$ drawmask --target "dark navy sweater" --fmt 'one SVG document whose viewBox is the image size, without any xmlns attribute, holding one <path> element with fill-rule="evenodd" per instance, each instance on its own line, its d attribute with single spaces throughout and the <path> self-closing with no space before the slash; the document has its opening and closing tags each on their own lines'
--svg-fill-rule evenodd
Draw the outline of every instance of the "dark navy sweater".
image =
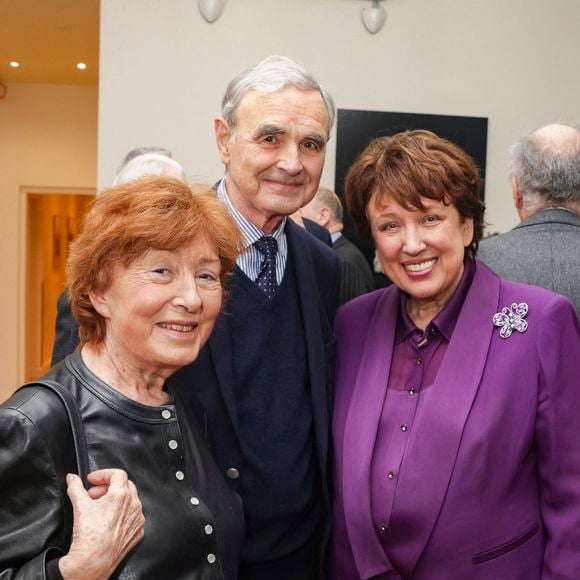
<svg viewBox="0 0 580 580">
<path fill-rule="evenodd" d="M 244 460 L 240 478 L 240 491 L 244 504 L 246 519 L 246 538 L 243 559 L 254 562 L 268 560 L 285 556 L 306 543 L 317 527 L 320 517 L 319 477 L 314 444 L 311 403 L 305 340 L 297 286 L 292 260 L 289 256 L 283 280 L 275 296 L 271 300 L 237 267 L 231 280 L 231 296 L 228 309 L 231 313 L 232 345 L 239 430 Z"/>
</svg>

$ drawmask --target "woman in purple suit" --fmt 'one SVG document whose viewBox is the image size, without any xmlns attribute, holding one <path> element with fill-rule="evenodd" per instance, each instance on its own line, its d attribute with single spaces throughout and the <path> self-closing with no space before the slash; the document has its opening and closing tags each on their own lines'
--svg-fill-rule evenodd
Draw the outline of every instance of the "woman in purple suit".
<svg viewBox="0 0 580 580">
<path fill-rule="evenodd" d="M 473 161 L 457 146 L 427 131 L 413 131 L 374 140 L 355 162 L 346 179 L 346 202 L 361 234 L 373 237 L 382 266 L 394 286 L 358 298 L 343 306 L 337 317 L 337 373 L 334 425 L 335 463 L 335 526 L 332 555 L 332 579 L 492 580 L 580 579 L 580 335 L 575 310 L 567 299 L 548 290 L 503 280 L 474 258 L 482 234 L 484 206 L 479 199 L 480 179 Z"/>
</svg>

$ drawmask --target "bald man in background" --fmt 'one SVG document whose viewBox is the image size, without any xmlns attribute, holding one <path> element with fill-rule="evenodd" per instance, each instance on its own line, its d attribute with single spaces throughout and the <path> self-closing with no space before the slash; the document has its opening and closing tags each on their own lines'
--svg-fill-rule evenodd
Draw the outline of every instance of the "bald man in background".
<svg viewBox="0 0 580 580">
<path fill-rule="evenodd" d="M 577 128 L 558 124 L 551 124 L 531 132 L 515 143 L 510 149 L 509 160 L 513 198 L 521 223 L 507 233 L 489 238 L 480 243 L 478 257 L 502 277 L 547 288 L 564 295 L 573 302 L 580 313 L 580 132 Z"/>
<path fill-rule="evenodd" d="M 343 207 L 340 199 L 336 193 L 327 188 L 321 187 L 311 201 L 300 210 L 300 215 L 304 218 L 308 219 L 325 228 L 330 233 L 332 245 L 338 256 L 340 263 L 340 280 L 339 303 L 343 304 L 352 299 L 375 289 L 374 277 L 365 257 L 355 244 L 343 235 Z"/>
</svg>

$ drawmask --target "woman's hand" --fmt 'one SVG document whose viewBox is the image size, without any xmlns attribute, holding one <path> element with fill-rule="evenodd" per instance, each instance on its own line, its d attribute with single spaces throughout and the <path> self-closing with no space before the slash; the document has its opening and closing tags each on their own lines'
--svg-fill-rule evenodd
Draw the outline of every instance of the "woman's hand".
<svg viewBox="0 0 580 580">
<path fill-rule="evenodd" d="M 140 542 L 143 537 L 144 518 L 141 505 L 135 485 L 128 478 L 126 472 L 120 469 L 104 469 L 95 471 L 88 475 L 88 480 L 94 486 L 89 491 L 85 490 L 79 477 L 71 474 L 67 475 L 67 492 L 73 507 L 73 533 L 71 546 L 68 554 L 60 559 L 59 566 L 64 580 L 99 580 L 109 578 L 128 552 Z"/>
</svg>

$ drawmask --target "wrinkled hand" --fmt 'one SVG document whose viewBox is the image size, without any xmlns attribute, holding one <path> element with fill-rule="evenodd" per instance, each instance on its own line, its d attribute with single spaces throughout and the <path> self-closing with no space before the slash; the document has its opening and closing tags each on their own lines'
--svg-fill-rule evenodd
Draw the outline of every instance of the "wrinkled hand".
<svg viewBox="0 0 580 580">
<path fill-rule="evenodd" d="M 71 474 L 67 475 L 67 492 L 73 507 L 73 533 L 71 546 L 68 554 L 60 559 L 59 566 L 64 580 L 100 580 L 109 578 L 128 552 L 143 539 L 144 518 L 136 487 L 128 478 L 126 472 L 120 469 L 104 469 L 90 473 L 87 480 L 94 486 L 86 492 L 79 477 Z"/>
</svg>

